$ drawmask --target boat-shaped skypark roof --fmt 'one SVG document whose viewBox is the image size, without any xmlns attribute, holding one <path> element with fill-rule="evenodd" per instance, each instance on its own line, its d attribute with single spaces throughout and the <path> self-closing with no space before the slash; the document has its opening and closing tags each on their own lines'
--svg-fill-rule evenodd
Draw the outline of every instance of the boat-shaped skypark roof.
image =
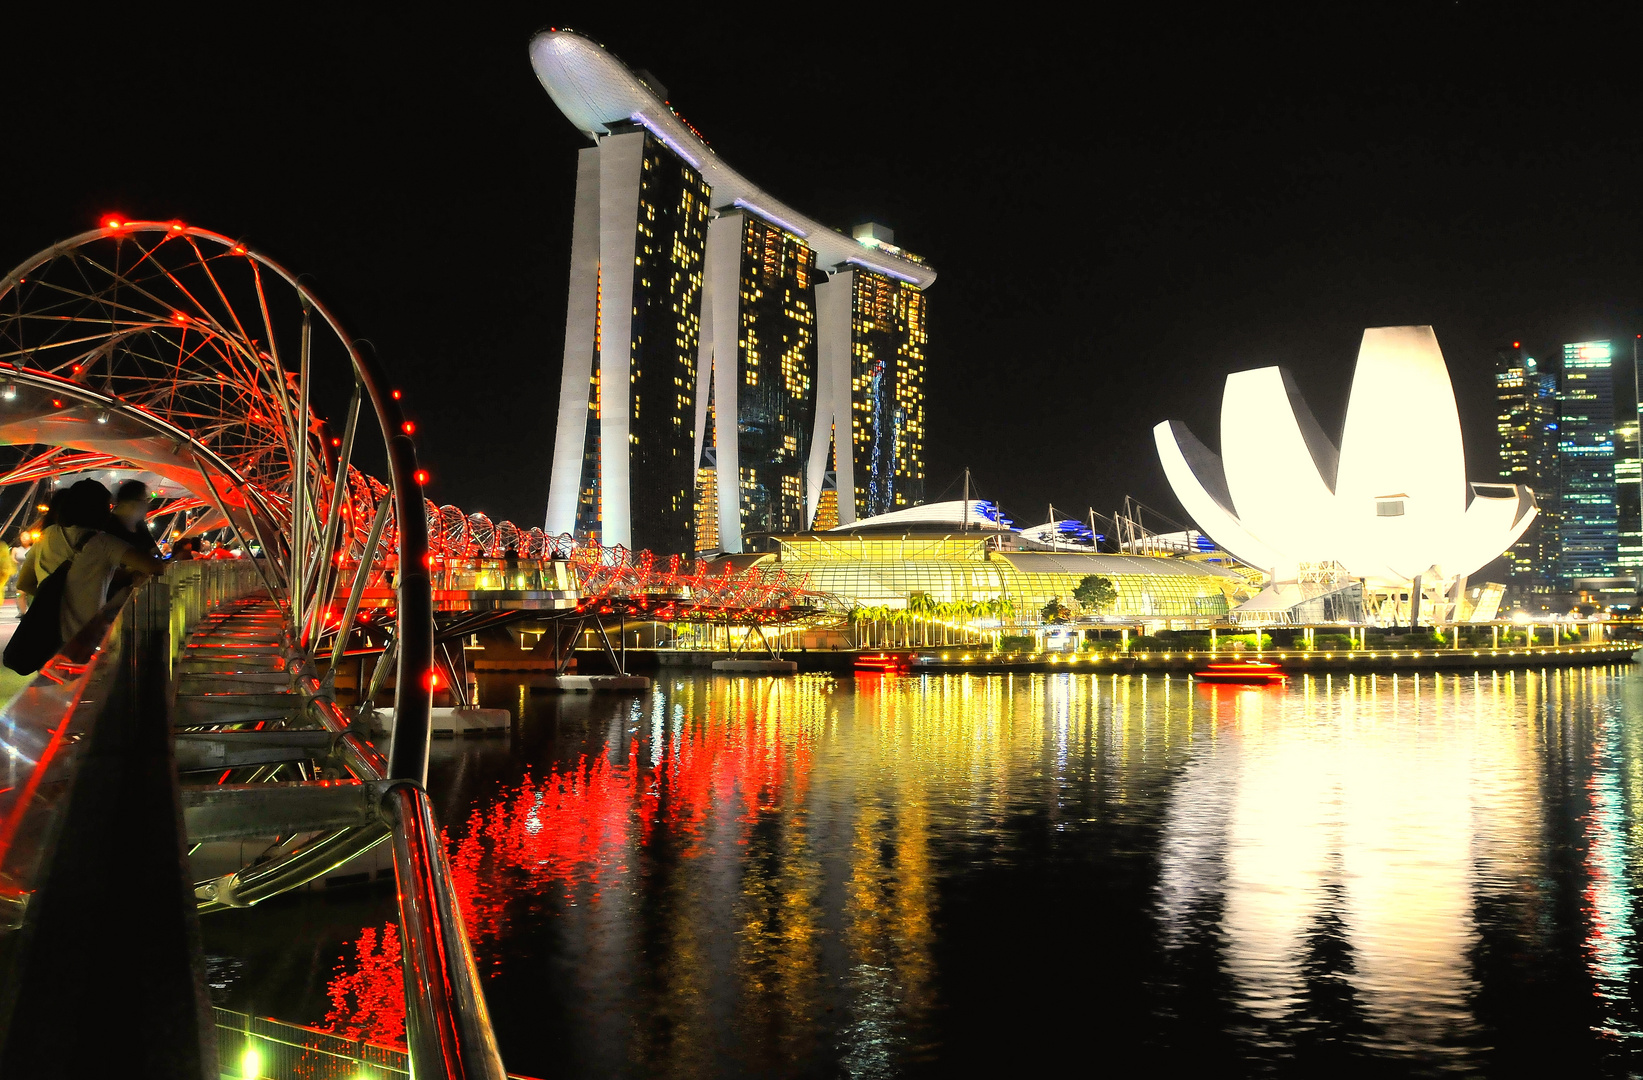
<svg viewBox="0 0 1643 1080">
<path fill-rule="evenodd" d="M 809 243 L 823 269 L 848 263 L 926 288 L 937 278 L 931 267 L 876 244 L 848 237 L 798 211 L 763 191 L 725 163 L 663 100 L 617 57 L 593 40 L 569 30 L 546 30 L 534 36 L 529 47 L 533 68 L 550 97 L 570 121 L 591 138 L 611 134 L 610 125 L 629 121 L 644 128 L 701 173 L 712 187 L 714 207 L 736 206 L 778 225 Z"/>
</svg>

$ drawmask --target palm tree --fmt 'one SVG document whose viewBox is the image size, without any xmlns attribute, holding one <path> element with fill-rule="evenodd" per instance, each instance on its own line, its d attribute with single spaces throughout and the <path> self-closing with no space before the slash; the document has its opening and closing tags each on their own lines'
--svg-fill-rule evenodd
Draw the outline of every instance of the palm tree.
<svg viewBox="0 0 1643 1080">
<path fill-rule="evenodd" d="M 914 592 L 909 595 L 905 610 L 907 619 L 918 623 L 921 644 L 927 642 L 929 620 L 936 615 L 938 606 L 928 592 Z M 910 643 L 910 632 L 908 638 Z"/>
<path fill-rule="evenodd" d="M 990 608 L 988 602 L 971 600 L 965 603 L 965 609 L 967 641 L 978 636 L 975 623 L 986 617 Z"/>
</svg>

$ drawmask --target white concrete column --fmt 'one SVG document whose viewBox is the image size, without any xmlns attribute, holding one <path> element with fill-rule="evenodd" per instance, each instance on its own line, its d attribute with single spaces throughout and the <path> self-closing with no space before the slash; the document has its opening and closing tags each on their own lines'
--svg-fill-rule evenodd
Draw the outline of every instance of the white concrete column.
<svg viewBox="0 0 1643 1080">
<path fill-rule="evenodd" d="M 586 440 L 598 297 L 599 249 L 599 146 L 579 151 L 561 385 L 544 531 L 550 536 L 574 532 Z"/>
<path fill-rule="evenodd" d="M 637 130 L 607 137 L 600 142 L 599 222 L 601 283 L 600 296 L 600 424 L 601 454 L 602 542 L 608 546 L 632 546 L 629 476 L 633 298 L 637 218 L 645 133 Z"/>
<path fill-rule="evenodd" d="M 837 480 L 839 524 L 850 524 L 856 521 L 855 486 L 853 471 L 854 440 L 852 390 L 852 325 L 855 271 L 842 271 L 816 284 L 817 324 L 817 405 L 814 431 L 806 476 L 806 524 L 812 524 L 826 468 L 829 437 L 837 441 L 834 465 Z"/>
<path fill-rule="evenodd" d="M 712 335 L 711 371 L 715 404 L 720 547 L 726 553 L 742 552 L 739 446 L 740 263 L 744 218 L 740 211 L 731 211 L 709 221 L 704 264 L 703 333 Z"/>
</svg>

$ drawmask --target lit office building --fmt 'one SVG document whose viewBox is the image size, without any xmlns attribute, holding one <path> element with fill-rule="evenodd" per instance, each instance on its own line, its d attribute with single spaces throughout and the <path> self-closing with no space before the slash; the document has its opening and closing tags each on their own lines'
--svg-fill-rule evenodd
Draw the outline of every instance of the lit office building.
<svg viewBox="0 0 1643 1080">
<path fill-rule="evenodd" d="M 1563 348 L 1557 454 L 1560 489 L 1558 499 L 1558 578 L 1566 590 L 1578 579 L 1610 577 L 1617 566 L 1619 537 L 1615 473 L 1615 390 L 1611 367 L 1611 344 L 1607 340 L 1566 344 Z"/>
<path fill-rule="evenodd" d="M 816 362 L 815 254 L 802 237 L 747 210 L 721 211 L 710 226 L 708 248 L 709 324 L 703 335 L 697 368 L 699 393 L 707 394 L 710 383 L 715 402 L 737 402 L 737 424 L 714 424 L 720 540 L 800 530 L 809 524 L 804 485 L 816 410 Z"/>
<path fill-rule="evenodd" d="M 1616 404 L 1614 473 L 1616 493 L 1617 543 L 1616 573 L 1637 579 L 1643 571 L 1643 447 L 1640 443 L 1640 416 L 1637 363 L 1637 344 L 1634 338 L 1633 358 L 1613 357 L 1611 370 Z"/>
<path fill-rule="evenodd" d="M 557 107 L 596 144 L 580 154 L 563 372 L 545 529 L 658 552 L 742 552 L 745 540 L 807 529 L 821 516 L 841 522 L 923 501 L 924 379 L 927 290 L 936 275 L 922 260 L 892 245 L 888 231 L 874 225 L 847 237 L 774 199 L 729 167 L 669 105 L 653 79 L 635 74 L 600 45 L 571 31 L 545 31 L 531 41 L 532 67 Z"/>
<path fill-rule="evenodd" d="M 700 173 L 647 131 L 630 126 L 614 128 L 598 145 L 580 151 L 572 245 L 572 261 L 554 464 L 547 519 L 549 532 L 574 532 L 609 544 L 671 552 L 691 547 L 696 493 L 694 379 L 710 192 Z"/>
<path fill-rule="evenodd" d="M 1497 420 L 1501 457 L 1501 481 L 1528 486 L 1534 493 L 1541 513 L 1507 553 L 1507 573 L 1511 589 L 1521 594 L 1553 592 L 1557 552 L 1557 487 L 1558 406 L 1556 373 L 1526 354 L 1517 341 L 1511 347 L 1498 350 L 1496 374 Z"/>
<path fill-rule="evenodd" d="M 706 404 L 706 422 L 704 445 L 697 450 L 698 466 L 696 476 L 695 538 L 693 554 L 706 555 L 720 551 L 719 529 L 718 474 L 716 459 L 716 427 L 715 404 L 710 382 L 705 395 Z"/>
<path fill-rule="evenodd" d="M 917 505 L 924 501 L 924 380 L 927 300 L 922 290 L 884 274 L 854 268 L 834 275 L 822 289 L 822 324 L 830 341 L 849 348 L 849 357 L 825 357 L 830 371 L 837 374 L 837 383 L 822 386 L 822 413 L 833 411 L 833 424 L 817 428 L 817 450 L 825 452 L 833 483 L 820 485 L 821 489 L 853 493 L 853 499 L 839 500 L 839 521 L 843 523 Z M 879 225 L 864 225 L 855 230 L 857 239 L 876 248 L 907 255 L 891 245 L 892 233 Z M 848 318 L 848 333 L 839 325 Z"/>
</svg>

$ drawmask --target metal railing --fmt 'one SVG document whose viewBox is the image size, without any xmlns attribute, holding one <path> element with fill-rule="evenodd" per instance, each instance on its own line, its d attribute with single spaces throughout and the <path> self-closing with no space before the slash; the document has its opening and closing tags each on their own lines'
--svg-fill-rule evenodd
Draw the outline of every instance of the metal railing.
<svg viewBox="0 0 1643 1080">
<path fill-rule="evenodd" d="M 64 867 L 97 862 L 86 852 L 130 833 L 162 834 L 162 869 L 180 879 L 153 899 L 179 925 L 176 953 L 192 953 L 185 985 L 173 984 L 170 996 L 131 980 L 119 988 L 144 1002 L 124 1012 L 151 1017 L 148 1028 L 132 1030 L 123 1049 L 161 1031 L 197 1033 L 199 1044 L 168 1049 L 161 1074 L 215 1076 L 222 1036 L 199 1011 L 197 915 L 188 898 L 177 776 L 170 746 L 172 676 L 187 639 L 209 616 L 265 588 L 262 570 L 248 559 L 173 564 L 166 575 L 114 600 L 0 710 L 0 1073 L 22 1075 L 47 1060 L 46 1045 L 64 1042 L 49 1016 L 72 1017 L 97 1006 L 98 990 L 76 997 L 57 968 L 80 969 L 62 955 L 119 922 L 88 907 L 77 925 L 46 926 L 34 909 L 62 912 L 75 905 L 35 901 L 42 892 L 107 895 L 106 874 L 63 883 Z M 393 769 L 383 755 L 350 730 L 349 719 L 326 694 L 305 657 L 292 672 L 292 687 L 309 700 L 308 714 L 334 735 L 348 769 L 376 795 L 375 822 L 319 833 L 292 856 L 230 875 L 229 896 L 195 897 L 200 909 L 247 905 L 313 879 L 316 866 L 335 866 L 392 835 L 401 916 L 409 1054 L 419 1076 L 500 1079 L 505 1075 L 419 769 Z M 149 798 L 150 820 L 118 820 L 118 809 L 102 797 L 102 822 L 87 817 L 83 803 L 96 802 L 103 784 L 76 784 L 88 761 L 100 763 L 103 778 L 121 766 L 120 747 L 140 728 L 149 739 L 141 762 L 169 795 L 169 811 Z M 358 799 L 359 784 L 337 786 L 338 796 Z M 88 955 L 83 968 L 104 967 Z M 98 988 L 117 981 L 103 973 Z M 104 956 L 118 948 L 104 941 Z"/>
<path fill-rule="evenodd" d="M 169 563 L 162 581 L 170 588 L 173 638 L 173 659 L 186 638 L 207 615 L 229 602 L 252 595 L 264 588 L 263 568 L 253 559 L 213 559 Z"/>
<path fill-rule="evenodd" d="M 0 1074 L 24 1076 L 86 1072 L 106 1068 L 106 1049 L 72 1036 L 70 1017 L 92 1012 L 109 1018 L 103 1037 L 127 1051 L 132 1075 L 210 1076 L 215 1073 L 214 1044 L 200 986 L 197 915 L 187 899 L 177 777 L 171 760 L 169 690 L 176 635 L 205 596 L 226 596 L 243 578 L 243 571 L 225 570 L 152 580 L 112 600 L 0 710 L 0 733 L 9 783 L 0 795 L 0 890 L 5 897 L 0 969 Z M 122 898 L 117 919 L 108 910 L 111 882 L 119 882 Z M 140 926 L 141 944 L 133 944 L 132 926 Z"/>
<path fill-rule="evenodd" d="M 253 1016 L 219 1007 L 215 1009 L 217 1055 L 223 1076 L 270 1078 L 302 1077 L 311 1080 L 358 1080 L 362 1077 L 383 1078 L 411 1076 L 410 1062 L 407 1050 L 338 1035 L 314 1028 Z"/>
<path fill-rule="evenodd" d="M 254 592 L 261 585 L 256 568 L 247 561 L 214 560 L 170 565 L 165 574 L 128 593 L 122 592 L 36 673 L 20 693 L 0 708 L 0 893 L 0 930 L 20 925 L 72 793 L 78 768 L 98 725 L 111 706 L 135 704 L 116 691 L 141 666 L 141 674 L 162 688 L 170 681 L 183 640 L 212 609 Z"/>
<path fill-rule="evenodd" d="M 281 1080 L 383 1080 L 411 1076 L 410 1054 L 403 1048 L 217 1007 L 215 1011 L 218 1056 L 225 1076 L 252 1076 Z M 510 1072 L 508 1080 L 532 1080 Z"/>
<path fill-rule="evenodd" d="M 103 610 L 34 675 L 26 687 L 0 710 L 0 830 L 0 931 L 21 928 L 28 906 L 58 832 L 91 735 L 109 700 L 130 629 L 130 620 L 120 619 L 126 603 L 123 597 Z"/>
<path fill-rule="evenodd" d="M 519 559 L 512 562 L 501 558 L 451 558 L 436 563 L 433 576 L 435 588 L 441 590 L 470 591 L 500 590 L 570 592 L 578 588 L 576 567 L 568 561 Z"/>
</svg>

